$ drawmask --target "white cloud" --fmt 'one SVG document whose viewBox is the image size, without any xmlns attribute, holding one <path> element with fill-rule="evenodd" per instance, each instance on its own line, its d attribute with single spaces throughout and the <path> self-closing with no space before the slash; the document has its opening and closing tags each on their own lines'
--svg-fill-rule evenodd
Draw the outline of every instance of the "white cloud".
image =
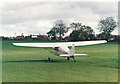
<svg viewBox="0 0 120 84">
<path fill-rule="evenodd" d="M 73 22 L 80 22 L 86 25 L 88 25 L 90 26 L 96 31 L 97 26 L 98 22 L 99 19 L 102 18 L 109 16 L 117 17 L 117 7 L 116 3 L 96 2 L 90 2 L 92 3 L 86 2 L 49 2 L 22 2 L 16 3 L 10 2 L 8 3 L 7 1 L 6 5 L 3 6 L 2 15 L 3 20 L 2 21 L 4 26 L 3 27 L 1 35 L 7 35 L 11 36 L 14 35 L 15 32 L 28 34 L 29 33 L 35 34 L 38 33 L 44 34 L 49 31 L 49 30 L 53 25 L 56 20 L 60 19 L 64 20 L 64 22 L 68 25 Z"/>
</svg>

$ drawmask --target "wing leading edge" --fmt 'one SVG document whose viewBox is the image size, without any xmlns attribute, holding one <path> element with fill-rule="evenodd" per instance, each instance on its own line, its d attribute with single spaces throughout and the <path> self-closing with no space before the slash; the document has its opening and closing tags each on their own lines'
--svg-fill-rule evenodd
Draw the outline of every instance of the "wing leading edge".
<svg viewBox="0 0 120 84">
<path fill-rule="evenodd" d="M 72 46 L 74 44 L 76 46 L 80 46 L 91 45 L 98 44 L 105 43 L 108 41 L 102 40 L 97 40 L 95 41 L 85 41 L 71 42 L 63 42 L 49 43 L 14 43 L 12 44 L 16 46 L 20 46 L 33 47 L 54 47 L 67 46 Z"/>
</svg>

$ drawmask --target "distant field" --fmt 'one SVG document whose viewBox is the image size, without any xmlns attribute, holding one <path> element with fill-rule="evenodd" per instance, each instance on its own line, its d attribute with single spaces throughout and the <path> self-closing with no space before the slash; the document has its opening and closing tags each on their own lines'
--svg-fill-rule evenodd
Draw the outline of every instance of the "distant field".
<svg viewBox="0 0 120 84">
<path fill-rule="evenodd" d="M 3 82 L 118 82 L 118 44 L 114 43 L 101 44 L 97 45 L 88 46 L 76 47 L 76 53 L 80 53 L 89 54 L 86 56 L 76 57 L 76 61 L 78 62 L 73 62 L 73 60 L 71 58 L 70 61 L 66 60 L 66 58 L 62 57 L 54 56 L 54 55 L 43 48 L 36 48 L 20 47 L 16 47 L 11 44 L 14 42 L 39 42 L 37 41 L 3 41 L 2 46 L 3 44 L 2 58 L 3 62 L 2 63 L 2 68 Z M 50 57 L 52 61 L 50 62 L 47 61 L 48 57 Z"/>
</svg>

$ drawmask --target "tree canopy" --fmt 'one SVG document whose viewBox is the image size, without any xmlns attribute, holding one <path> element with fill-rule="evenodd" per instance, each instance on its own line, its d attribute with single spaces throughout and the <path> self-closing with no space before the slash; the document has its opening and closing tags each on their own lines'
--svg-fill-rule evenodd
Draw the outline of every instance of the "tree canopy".
<svg viewBox="0 0 120 84">
<path fill-rule="evenodd" d="M 81 29 L 75 30 L 70 34 L 70 40 L 74 41 L 85 40 L 91 40 L 95 38 L 94 32 L 92 28 L 89 26 L 84 26 L 86 25 L 82 26 L 79 28 Z"/>
<path fill-rule="evenodd" d="M 77 41 L 82 40 L 86 40 L 101 39 L 105 39 L 107 40 L 111 38 L 111 35 L 110 35 L 112 31 L 116 28 L 117 24 L 117 22 L 112 18 L 114 17 L 107 17 L 103 19 L 100 19 L 98 25 L 98 29 L 101 33 L 95 37 L 95 33 L 91 27 L 90 26 L 82 25 L 82 23 L 76 22 L 72 22 L 69 26 L 68 28 L 65 23 L 64 24 L 63 20 L 57 20 L 55 21 L 53 26 L 49 32 L 47 32 L 48 36 L 52 36 L 52 38 L 54 38 L 55 41 L 57 39 L 62 40 L 62 38 L 65 34 L 66 33 L 68 32 L 68 29 L 72 29 L 72 34 L 71 32 L 69 36 L 66 37 L 70 40 Z"/>
<path fill-rule="evenodd" d="M 70 25 L 70 28 L 74 28 L 74 30 L 80 29 L 80 28 L 82 25 L 82 23 L 78 23 L 80 22 L 76 23 L 72 22 Z"/>
<path fill-rule="evenodd" d="M 116 28 L 117 24 L 117 22 L 112 18 L 114 17 L 108 17 L 104 19 L 102 19 L 100 20 L 98 26 L 99 31 L 102 32 L 96 37 L 107 40 L 111 38 L 111 32 Z"/>
<path fill-rule="evenodd" d="M 56 27 L 55 27 L 51 28 L 51 29 L 48 33 L 47 31 L 48 36 L 53 36 L 53 39 L 56 39 L 57 33 L 58 32 Z"/>
<path fill-rule="evenodd" d="M 62 38 L 63 35 L 64 37 L 64 34 L 68 32 L 68 29 L 65 23 L 61 20 L 58 20 L 54 22 L 54 26 L 53 27 L 48 33 L 47 31 L 48 36 L 52 36 L 56 38 L 57 35 L 59 35 L 59 40 L 63 39 Z"/>
<path fill-rule="evenodd" d="M 109 34 L 116 28 L 117 24 L 115 20 L 114 21 L 113 17 L 108 17 L 104 19 L 102 19 L 100 20 L 98 26 L 99 31 L 105 34 Z"/>
</svg>

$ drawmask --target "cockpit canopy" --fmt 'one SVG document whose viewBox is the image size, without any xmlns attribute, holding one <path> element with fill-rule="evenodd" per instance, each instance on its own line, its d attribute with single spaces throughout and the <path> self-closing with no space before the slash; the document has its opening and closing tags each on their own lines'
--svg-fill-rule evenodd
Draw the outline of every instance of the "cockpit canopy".
<svg viewBox="0 0 120 84">
<path fill-rule="evenodd" d="M 59 48 L 61 47 L 55 47 L 53 48 L 55 51 L 59 51 Z"/>
</svg>

